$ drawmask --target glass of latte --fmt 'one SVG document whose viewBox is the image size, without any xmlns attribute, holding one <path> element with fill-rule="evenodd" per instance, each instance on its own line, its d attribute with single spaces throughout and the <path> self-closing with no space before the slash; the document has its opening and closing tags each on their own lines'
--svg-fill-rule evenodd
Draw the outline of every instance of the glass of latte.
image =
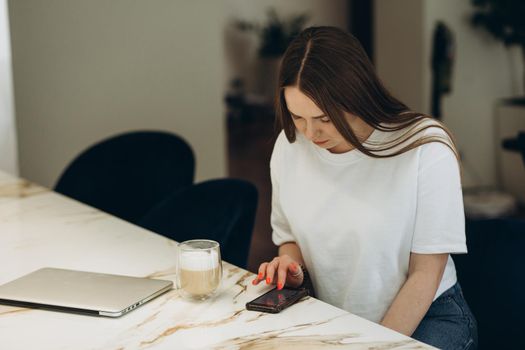
<svg viewBox="0 0 525 350">
<path fill-rule="evenodd" d="M 178 244 L 178 261 L 177 266 L 178 286 L 183 297 L 196 300 L 203 300 L 213 295 L 218 288 L 220 284 L 222 276 L 222 265 L 219 242 L 208 240 L 199 239 L 197 240 L 190 240 Z"/>
</svg>

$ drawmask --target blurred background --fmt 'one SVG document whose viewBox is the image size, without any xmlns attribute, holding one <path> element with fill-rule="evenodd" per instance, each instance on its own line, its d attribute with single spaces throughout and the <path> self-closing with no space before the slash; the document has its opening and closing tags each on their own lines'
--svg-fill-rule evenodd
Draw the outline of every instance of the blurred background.
<svg viewBox="0 0 525 350">
<path fill-rule="evenodd" d="M 67 165 L 86 148 L 113 135 L 132 130 L 162 130 L 178 134 L 190 144 L 195 154 L 197 181 L 228 177 L 245 179 L 255 184 L 259 193 L 258 208 L 248 262 L 250 271 L 277 253 L 271 241 L 269 159 L 274 139 L 272 97 L 279 59 L 294 33 L 309 25 L 331 25 L 350 31 L 360 39 L 386 86 L 412 109 L 439 117 L 455 134 L 462 159 L 466 214 L 472 218 L 522 216 L 525 199 L 525 168 L 522 156 L 525 135 L 520 139 L 519 132 L 525 132 L 524 73 L 525 31 L 520 0 L 504 2 L 507 8 L 499 9 L 496 16 L 487 11 L 498 1 L 452 0 L 221 0 L 214 1 L 140 0 L 0 0 L 0 169 L 52 188 Z"/>
</svg>

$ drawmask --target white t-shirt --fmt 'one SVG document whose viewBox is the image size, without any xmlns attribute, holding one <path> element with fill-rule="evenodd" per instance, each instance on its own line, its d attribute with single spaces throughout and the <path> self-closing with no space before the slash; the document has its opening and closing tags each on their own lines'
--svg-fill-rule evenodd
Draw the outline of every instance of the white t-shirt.
<svg viewBox="0 0 525 350">
<path fill-rule="evenodd" d="M 453 152 L 444 144 L 432 142 L 391 158 L 372 158 L 355 149 L 343 154 L 334 154 L 315 145 L 298 132 L 296 142 L 290 144 L 282 131 L 275 144 L 270 164 L 272 183 L 272 209 L 271 218 L 273 242 L 278 245 L 288 242 L 296 242 L 300 248 L 318 297 L 324 301 L 375 322 L 381 320 L 407 278 L 410 253 L 430 254 L 441 253 L 466 253 L 463 204 L 458 163 Z M 456 273 L 453 261 L 449 258 L 435 298 L 456 283 Z M 406 131 L 388 132 L 374 130 L 364 145 L 370 146 L 395 140 Z M 432 127 L 422 132 L 423 135 L 446 135 L 440 128 Z"/>
</svg>

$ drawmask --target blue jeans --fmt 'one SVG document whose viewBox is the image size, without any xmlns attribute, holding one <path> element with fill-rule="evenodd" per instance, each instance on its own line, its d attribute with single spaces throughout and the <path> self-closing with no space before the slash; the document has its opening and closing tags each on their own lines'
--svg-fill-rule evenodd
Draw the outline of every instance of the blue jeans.
<svg viewBox="0 0 525 350">
<path fill-rule="evenodd" d="M 460 285 L 457 283 L 441 294 L 431 305 L 429 309 L 412 336 L 415 339 L 441 349 L 460 350 L 473 350 L 477 349 L 477 323 L 464 298 Z"/>
</svg>

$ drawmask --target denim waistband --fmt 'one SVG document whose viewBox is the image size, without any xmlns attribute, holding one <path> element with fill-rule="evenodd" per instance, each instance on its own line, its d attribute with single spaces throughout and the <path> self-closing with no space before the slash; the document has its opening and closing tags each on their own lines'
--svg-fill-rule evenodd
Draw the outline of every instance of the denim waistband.
<svg viewBox="0 0 525 350">
<path fill-rule="evenodd" d="M 460 288 L 459 282 L 456 282 L 453 286 L 443 292 L 436 300 L 442 298 L 450 297 L 454 295 L 462 295 L 461 286 Z"/>
</svg>

